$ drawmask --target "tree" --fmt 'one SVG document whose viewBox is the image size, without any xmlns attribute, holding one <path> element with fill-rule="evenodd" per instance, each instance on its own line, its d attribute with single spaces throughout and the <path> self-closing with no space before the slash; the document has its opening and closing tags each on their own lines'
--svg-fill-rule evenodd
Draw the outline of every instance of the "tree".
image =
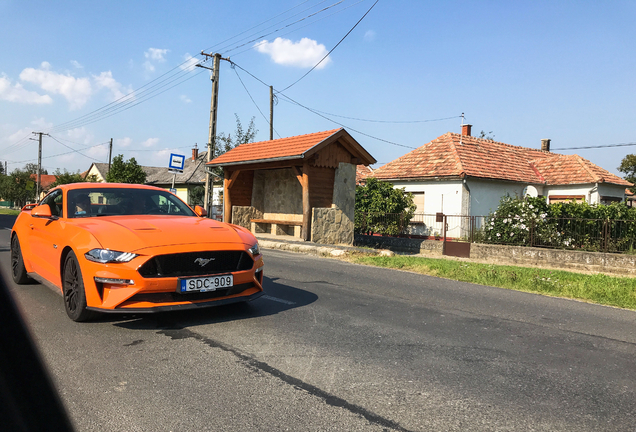
<svg viewBox="0 0 636 432">
<path fill-rule="evenodd" d="M 234 148 L 242 144 L 253 142 L 258 131 L 255 127 L 254 121 L 254 117 L 252 117 L 246 131 L 244 131 L 239 117 L 235 112 L 236 125 L 236 129 L 234 135 L 230 134 L 225 135 L 222 133 L 216 136 L 216 147 L 214 156 L 217 157 Z M 212 171 L 216 177 L 222 177 L 223 173 L 221 168 L 216 167 L 212 169 Z"/>
<path fill-rule="evenodd" d="M 483 139 L 489 141 L 494 141 L 495 134 L 494 136 L 493 131 L 486 132 L 482 130 L 479 135 L 478 138 Z"/>
<path fill-rule="evenodd" d="M 75 173 L 70 172 L 65 169 L 62 172 L 59 168 L 55 170 L 54 174 L 56 178 L 55 182 L 51 184 L 51 188 L 64 184 L 76 183 L 83 182 L 96 182 L 97 180 L 95 176 L 93 175 L 84 178 L 79 171 L 79 170 Z"/>
<path fill-rule="evenodd" d="M 190 204 L 193 206 L 199 205 L 202 206 L 204 205 L 204 201 L 205 189 L 203 186 L 196 186 L 190 190 Z"/>
<path fill-rule="evenodd" d="M 625 174 L 624 179 L 632 183 L 636 184 L 636 155 L 632 154 L 628 154 L 623 158 L 619 167 L 618 168 L 619 171 Z M 633 192 L 636 192 L 636 187 L 632 187 L 630 190 Z"/>
<path fill-rule="evenodd" d="M 22 207 L 28 201 L 35 201 L 35 183 L 31 178 L 31 173 L 24 170 L 16 169 L 9 174 L 10 175 L 0 177 L 0 196 L 6 200 L 13 201 L 15 206 Z"/>
<path fill-rule="evenodd" d="M 146 174 L 142 167 L 137 163 L 134 157 L 130 158 L 128 161 L 124 161 L 123 156 L 121 154 L 114 157 L 106 179 L 107 182 L 126 183 L 132 183 L 143 184 L 146 179 Z"/>
<path fill-rule="evenodd" d="M 244 131 L 239 117 L 235 112 L 236 124 L 236 130 L 233 137 L 230 133 L 226 135 L 221 134 L 216 137 L 216 141 L 215 158 L 234 148 L 242 144 L 248 143 L 253 141 L 258 131 L 255 127 L 254 121 L 255 117 L 252 117 L 246 131 Z"/>
<path fill-rule="evenodd" d="M 27 163 L 24 168 L 24 172 L 25 171 L 31 174 L 37 174 L 37 172 L 38 164 L 34 163 Z M 46 169 L 42 168 L 41 167 L 40 174 L 43 175 L 48 175 L 48 171 Z"/>
<path fill-rule="evenodd" d="M 355 202 L 355 232 L 372 232 L 381 234 L 396 235 L 402 233 L 415 213 L 416 207 L 411 193 L 405 192 L 404 188 L 394 188 L 392 183 L 380 181 L 373 177 L 368 177 L 365 184 L 356 187 Z"/>
</svg>

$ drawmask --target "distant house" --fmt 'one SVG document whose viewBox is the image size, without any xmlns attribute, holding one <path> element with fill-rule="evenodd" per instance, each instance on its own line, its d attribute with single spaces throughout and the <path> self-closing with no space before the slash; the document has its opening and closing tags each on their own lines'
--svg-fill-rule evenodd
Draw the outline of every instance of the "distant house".
<svg viewBox="0 0 636 432">
<path fill-rule="evenodd" d="M 189 204 L 193 204 L 191 195 L 193 190 L 197 187 L 205 187 L 205 164 L 207 160 L 207 152 L 198 152 L 197 148 L 192 149 L 192 157 L 185 159 L 183 173 L 177 173 L 176 175 L 168 170 L 168 167 L 151 167 L 141 166 L 146 174 L 146 180 L 145 184 L 151 185 L 167 189 L 171 189 L 174 181 L 174 187 L 176 190 L 176 195 Z M 93 163 L 86 173 L 87 176 L 94 175 L 98 182 L 105 182 L 108 174 L 109 168 L 107 163 Z M 213 204 L 220 205 L 222 201 L 221 197 L 222 185 L 217 185 L 213 190 Z"/>
<path fill-rule="evenodd" d="M 625 199 L 625 188 L 634 185 L 577 155 L 563 155 L 549 152 L 550 140 L 542 140 L 542 150 L 520 147 L 471 136 L 471 125 L 464 125 L 461 134 L 448 133 L 375 170 L 373 176 L 379 179 L 392 182 L 396 186 L 414 194 L 418 213 L 433 214 L 440 212 L 450 215 L 477 216 L 486 215 L 497 208 L 501 197 L 507 194 L 514 196 L 545 196 L 550 203 L 573 200 L 604 204 Z"/>
<path fill-rule="evenodd" d="M 51 186 L 57 179 L 55 175 L 41 174 L 40 177 L 40 193 L 38 199 L 38 201 L 46 195 L 51 187 Z M 37 182 L 37 174 L 31 174 L 31 179 L 35 182 Z"/>
<path fill-rule="evenodd" d="M 361 164 L 360 164 L 356 166 L 356 185 L 360 185 L 365 183 L 365 179 L 370 176 L 373 176 L 373 169 L 372 169 L 368 166 Z"/>
</svg>

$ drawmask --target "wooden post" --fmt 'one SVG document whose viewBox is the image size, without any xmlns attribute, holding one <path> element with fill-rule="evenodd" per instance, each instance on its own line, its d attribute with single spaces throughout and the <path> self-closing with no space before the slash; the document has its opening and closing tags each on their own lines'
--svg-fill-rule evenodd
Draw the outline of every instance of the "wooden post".
<svg viewBox="0 0 636 432">
<path fill-rule="evenodd" d="M 311 219 L 312 215 L 309 196 L 309 165 L 307 161 L 304 161 L 303 165 L 302 182 L 302 192 L 303 214 L 303 221 L 301 233 L 302 238 L 306 241 L 309 241 L 311 236 Z"/>
<path fill-rule="evenodd" d="M 224 211 L 223 222 L 229 223 L 233 222 L 231 220 L 232 211 L 231 206 L 230 188 L 231 184 L 230 179 L 230 171 L 224 170 Z"/>
</svg>

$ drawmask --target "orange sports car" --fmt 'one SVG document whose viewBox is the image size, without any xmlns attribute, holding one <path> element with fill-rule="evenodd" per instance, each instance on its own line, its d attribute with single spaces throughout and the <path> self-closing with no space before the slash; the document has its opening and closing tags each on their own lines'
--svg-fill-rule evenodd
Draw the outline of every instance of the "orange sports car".
<svg viewBox="0 0 636 432">
<path fill-rule="evenodd" d="M 253 300 L 263 294 L 263 261 L 256 238 L 245 228 L 208 219 L 204 209 L 196 205 L 194 210 L 169 191 L 151 186 L 105 183 L 77 183 L 56 187 L 38 203 L 25 206 L 17 218 L 11 232 L 11 263 L 13 280 L 20 285 L 31 278 L 61 290 L 67 315 L 74 321 L 83 321 L 91 318 L 97 312 L 154 312 L 210 306 Z"/>
</svg>

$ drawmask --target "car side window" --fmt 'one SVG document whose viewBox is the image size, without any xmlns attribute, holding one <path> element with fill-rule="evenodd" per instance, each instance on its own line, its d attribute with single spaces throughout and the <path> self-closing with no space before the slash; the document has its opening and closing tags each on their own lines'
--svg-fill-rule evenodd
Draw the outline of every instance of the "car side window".
<svg viewBox="0 0 636 432">
<path fill-rule="evenodd" d="M 48 204 L 50 208 L 52 216 L 61 216 L 63 201 L 63 194 L 61 189 L 56 189 L 43 198 L 39 205 Z"/>
</svg>

